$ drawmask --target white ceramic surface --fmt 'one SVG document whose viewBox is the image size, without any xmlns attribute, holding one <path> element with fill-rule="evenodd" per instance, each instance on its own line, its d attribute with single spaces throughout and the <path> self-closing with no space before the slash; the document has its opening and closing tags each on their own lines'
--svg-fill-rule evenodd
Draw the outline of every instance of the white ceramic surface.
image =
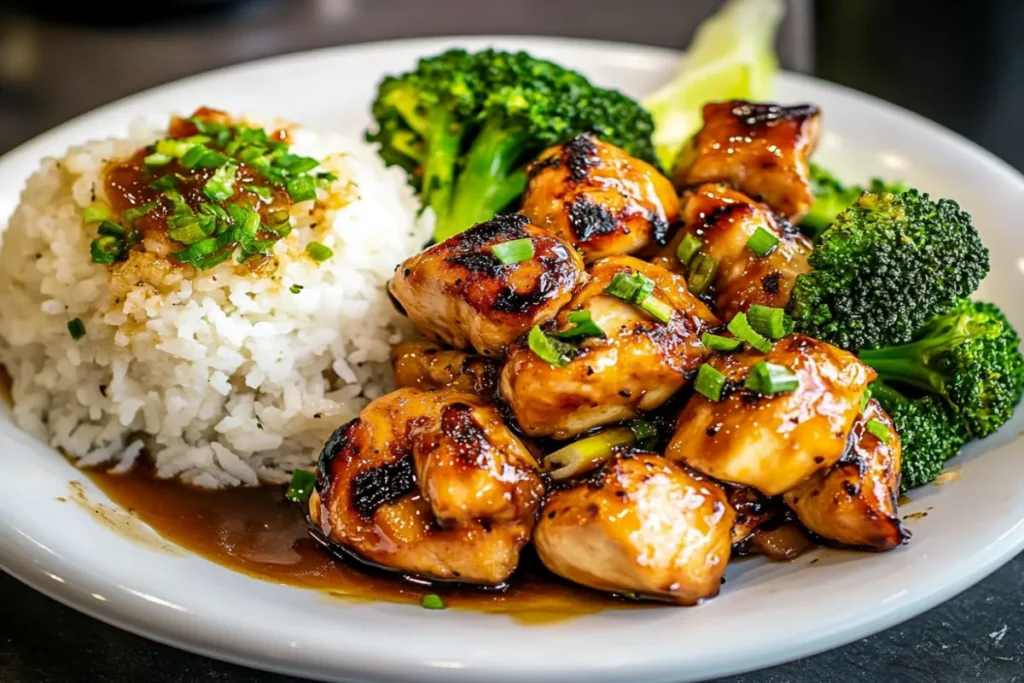
<svg viewBox="0 0 1024 683">
<path fill-rule="evenodd" d="M 81 479 L 92 502 L 106 498 L 57 454 L 11 426 L 8 413 L 0 413 L 0 567 L 43 593 L 106 622 L 185 649 L 256 667 L 334 680 L 653 682 L 697 680 L 775 664 L 838 646 L 903 621 L 951 597 L 990 573 L 1024 547 L 1024 463 L 1017 421 L 961 457 L 962 476 L 955 482 L 918 491 L 901 512 L 929 512 L 907 523 L 914 535 L 909 545 L 886 554 L 816 551 L 787 565 L 745 560 L 731 565 L 721 596 L 700 607 L 608 612 L 544 626 L 521 626 L 507 617 L 391 604 L 349 604 L 311 592 L 251 579 L 187 554 L 171 554 L 135 544 L 98 523 L 80 506 L 56 500 L 68 494 L 69 480 Z M 368 107 L 379 77 L 411 67 L 416 58 L 449 46 L 522 48 L 582 70 L 596 82 L 642 96 L 672 75 L 678 60 L 674 52 L 631 46 L 551 39 L 477 38 L 407 41 L 319 51 L 245 65 L 178 82 L 117 102 L 64 125 L 0 158 L 0 218 L 10 215 L 23 182 L 43 155 L 59 154 L 70 142 L 124 132 L 130 120 L 143 114 L 187 113 L 199 105 L 285 116 L 309 125 L 357 133 L 368 123 Z M 883 102 L 811 78 L 785 74 L 777 98 L 784 103 L 810 101 L 823 107 L 825 135 L 816 158 L 850 181 L 877 175 L 904 179 L 933 194 L 957 198 L 974 216 L 992 253 L 992 271 L 980 293 L 1004 306 L 1015 325 L 1024 330 L 1022 238 L 1015 217 L 1024 197 L 1024 178 L 988 153 L 936 125 Z"/>
</svg>

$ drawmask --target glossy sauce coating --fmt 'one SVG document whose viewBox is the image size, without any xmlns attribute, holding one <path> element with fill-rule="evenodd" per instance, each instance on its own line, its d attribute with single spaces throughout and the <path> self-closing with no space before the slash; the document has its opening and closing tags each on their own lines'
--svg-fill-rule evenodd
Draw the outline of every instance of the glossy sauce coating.
<svg viewBox="0 0 1024 683">
<path fill-rule="evenodd" d="M 682 277 L 627 255 L 599 260 L 589 268 L 590 280 L 555 319 L 552 330 L 569 329 L 568 316 L 571 311 L 586 310 L 606 336 L 587 338 L 579 343 L 580 353 L 563 367 L 553 366 L 531 350 L 524 338 L 511 346 L 501 377 L 501 396 L 510 406 L 524 432 L 531 436 L 550 436 L 562 440 L 601 425 L 632 418 L 660 406 L 685 385 L 707 354 L 700 338 L 703 329 L 718 322 L 703 302 L 690 294 Z M 653 296 L 675 309 L 668 323 L 661 322 L 642 310 L 604 291 L 618 273 L 639 273 L 655 281 Z"/>
<path fill-rule="evenodd" d="M 505 426 L 496 409 L 476 395 L 451 389 L 428 392 L 406 387 L 373 401 L 351 422 L 337 429 L 325 447 L 319 462 L 316 491 L 308 502 L 311 520 L 331 542 L 381 566 L 423 577 L 495 585 L 505 581 L 518 564 L 519 553 L 529 540 L 544 490 L 534 459 L 523 443 Z"/>
<path fill-rule="evenodd" d="M 673 175 L 674 184 L 680 190 L 704 183 L 722 182 L 731 184 L 744 193 L 765 202 L 777 213 L 791 222 L 798 223 L 810 208 L 813 198 L 809 177 L 808 158 L 817 145 L 820 126 L 820 113 L 817 108 L 809 105 L 782 107 L 772 104 L 761 104 L 735 100 L 705 104 L 703 108 L 704 125 L 678 159 Z"/>
<path fill-rule="evenodd" d="M 556 574 L 599 590 L 635 594 L 688 606 L 718 594 L 730 553 L 734 513 L 719 485 L 696 476 L 654 454 L 636 454 L 616 457 L 572 487 L 548 494 L 535 534 L 535 544 L 542 562 Z"/>
<path fill-rule="evenodd" d="M 864 549 L 884 551 L 902 545 L 911 535 L 903 528 L 896 513 L 901 459 L 901 444 L 891 419 L 874 399 L 854 426 L 850 451 L 828 471 L 817 474 L 785 494 L 784 499 L 805 526 L 820 536 L 839 544 Z M 881 439 L 865 427 L 869 420 L 875 420 L 890 433 L 888 440 Z"/>
<path fill-rule="evenodd" d="M 428 342 L 410 341 L 398 344 L 392 351 L 393 372 L 397 388 L 412 387 L 423 390 L 443 389 L 448 387 L 490 398 L 496 394 L 501 366 L 495 359 L 459 351 L 447 350 Z"/>
<path fill-rule="evenodd" d="M 533 225 L 523 216 L 509 214 L 475 226 L 408 259 L 399 266 L 389 285 L 391 294 L 421 333 L 432 340 L 463 350 L 473 349 L 484 355 L 501 356 L 506 346 L 534 325 L 548 321 L 568 302 L 583 278 L 582 258 L 570 244 Z M 505 266 L 491 251 L 494 245 L 519 239 L 530 239 L 533 246 L 534 257 Z"/>
<path fill-rule="evenodd" d="M 860 403 L 869 383 L 875 379 L 876 373 L 849 352 L 802 335 L 791 335 L 775 343 L 771 352 L 764 354 L 751 350 L 730 354 L 717 354 L 708 362 L 727 378 L 721 401 L 715 402 L 698 393 L 693 396 L 680 414 L 675 434 L 664 456 L 722 481 L 752 487 L 769 496 L 779 495 L 816 473 L 830 468 L 845 453 L 853 424 L 861 412 Z M 751 369 L 760 360 L 786 367 L 798 375 L 800 384 L 796 390 L 771 396 L 760 396 L 741 387 Z"/>
<path fill-rule="evenodd" d="M 787 223 L 779 219 L 768 207 L 725 185 L 716 183 L 702 185 L 684 195 L 682 202 L 684 227 L 653 262 L 679 272 L 687 271 L 677 255 L 678 246 L 688 234 L 697 238 L 703 243 L 698 253 L 715 259 L 719 267 L 706 294 L 711 297 L 716 312 L 726 323 L 739 312 L 745 312 L 754 304 L 785 308 L 797 276 L 810 271 L 808 260 L 812 247 L 810 241 Z M 748 241 L 760 228 L 775 236 L 780 242 L 767 254 L 761 257 L 748 246 Z"/>
<path fill-rule="evenodd" d="M 581 135 L 570 141 L 545 151 L 529 167 L 529 181 L 521 210 L 533 223 L 572 243 L 589 263 L 606 256 L 636 253 L 653 244 L 664 244 L 671 226 L 679 219 L 678 199 L 672 183 L 650 164 L 630 156 L 624 150 L 589 135 Z"/>
</svg>

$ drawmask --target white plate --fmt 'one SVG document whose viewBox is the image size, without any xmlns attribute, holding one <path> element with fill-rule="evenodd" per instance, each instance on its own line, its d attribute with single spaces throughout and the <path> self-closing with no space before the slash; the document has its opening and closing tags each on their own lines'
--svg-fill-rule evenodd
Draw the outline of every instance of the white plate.
<svg viewBox="0 0 1024 683">
<path fill-rule="evenodd" d="M 143 547 L 109 531 L 79 506 L 57 502 L 73 478 L 84 479 L 59 456 L 16 429 L 0 414 L 0 567 L 43 593 L 106 622 L 181 648 L 256 667 L 334 680 L 503 681 L 691 681 L 767 666 L 835 647 L 901 622 L 955 595 L 996 569 L 1024 546 L 1024 460 L 1019 441 L 1020 419 L 966 455 L 960 480 L 918 492 L 902 513 L 928 511 L 927 517 L 907 522 L 915 535 L 909 545 L 886 554 L 817 551 L 790 564 L 734 563 L 721 596 L 700 607 L 608 612 L 545 626 L 521 626 L 507 617 L 393 604 L 347 604 L 310 592 L 248 578 L 191 555 L 174 555 Z M 181 81 L 117 102 L 73 121 L 13 151 L 0 160 L 0 217 L 11 213 L 23 181 L 44 154 L 59 154 L 67 145 L 92 137 L 123 133 L 129 121 L 143 114 L 187 112 L 202 104 L 233 110 L 279 114 L 310 125 L 357 133 L 368 123 L 367 109 L 380 76 L 411 68 L 416 58 L 449 46 L 522 48 L 583 71 L 597 83 L 641 96 L 673 75 L 678 54 L 644 47 L 552 39 L 475 38 L 418 40 L 326 50 L 263 61 Z M 786 103 L 810 101 L 823 107 L 825 135 L 817 158 L 851 181 L 875 174 L 902 178 L 933 194 L 955 198 L 974 215 L 992 252 L 992 272 L 980 292 L 1004 306 L 1016 327 L 1024 329 L 1020 227 L 1015 217 L 1024 198 L 1024 178 L 988 153 L 936 125 L 883 102 L 811 78 L 785 74 L 777 98 Z M 87 495 L 95 502 L 106 498 L 85 479 Z"/>
</svg>

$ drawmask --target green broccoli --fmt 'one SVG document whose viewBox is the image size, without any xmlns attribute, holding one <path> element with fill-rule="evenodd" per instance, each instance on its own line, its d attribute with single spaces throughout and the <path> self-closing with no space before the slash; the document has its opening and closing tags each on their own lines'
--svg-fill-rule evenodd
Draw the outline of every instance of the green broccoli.
<svg viewBox="0 0 1024 683">
<path fill-rule="evenodd" d="M 945 400 L 933 394 L 926 394 L 912 399 L 880 381 L 871 384 L 871 393 L 892 419 L 902 447 L 900 484 L 902 493 L 931 482 L 941 473 L 947 461 L 958 454 L 961 448 L 969 441 L 969 437 Z"/>
<path fill-rule="evenodd" d="M 813 270 L 797 277 L 788 307 L 799 332 L 851 350 L 906 343 L 928 318 L 945 313 L 974 292 L 989 269 L 989 253 L 968 216 L 952 199 L 931 200 L 928 195 L 909 188 L 904 193 L 862 194 L 851 207 L 841 212 L 831 226 L 820 234 L 808 261 Z"/>
<path fill-rule="evenodd" d="M 888 383 L 909 385 L 944 398 L 953 409 L 959 421 L 972 439 L 988 436 L 1010 419 L 1024 391 L 1024 357 L 1019 350 L 1020 338 L 1001 310 L 995 304 L 965 301 L 952 310 L 929 321 L 909 343 L 859 352 L 860 358 L 878 372 L 880 378 Z"/>
<path fill-rule="evenodd" d="M 521 195 L 527 183 L 525 164 L 546 147 L 566 141 L 582 133 L 589 133 L 657 166 L 652 140 L 653 124 L 650 114 L 633 100 L 616 91 L 598 88 L 578 73 L 521 52 L 453 50 L 420 60 L 415 70 L 382 80 L 372 111 L 378 130 L 366 133 L 369 141 L 379 143 L 381 156 L 387 163 L 404 167 L 425 204 L 433 209 L 437 218 L 435 241 L 441 241 L 495 215 Z"/>
<path fill-rule="evenodd" d="M 898 194 L 910 189 L 906 184 L 899 182 L 889 183 L 879 178 L 872 178 L 867 187 L 858 185 L 846 186 L 832 174 L 813 162 L 810 165 L 810 177 L 814 200 L 810 210 L 801 222 L 799 228 L 813 240 L 834 222 L 838 214 L 849 207 L 865 192 L 870 192 L 875 194 L 890 193 Z"/>
</svg>

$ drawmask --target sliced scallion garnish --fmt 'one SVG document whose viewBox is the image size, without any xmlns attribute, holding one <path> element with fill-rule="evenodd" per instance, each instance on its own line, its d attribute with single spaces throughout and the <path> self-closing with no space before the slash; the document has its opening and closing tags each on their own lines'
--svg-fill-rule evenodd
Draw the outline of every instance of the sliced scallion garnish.
<svg viewBox="0 0 1024 683">
<path fill-rule="evenodd" d="M 74 318 L 67 323 L 67 328 L 69 333 L 73 340 L 78 340 L 84 336 L 86 332 L 84 324 L 80 318 Z"/>
<path fill-rule="evenodd" d="M 658 434 L 656 427 L 648 421 L 643 419 L 637 419 L 626 424 L 632 431 L 636 439 L 637 446 L 642 449 L 649 449 L 653 448 L 657 440 Z"/>
<path fill-rule="evenodd" d="M 146 215 L 158 206 L 159 202 L 155 200 L 139 206 L 123 211 L 121 217 L 124 222 L 131 224 L 136 220 Z"/>
<path fill-rule="evenodd" d="M 124 244 L 120 238 L 109 235 L 102 235 L 94 239 L 90 244 L 90 255 L 92 263 L 107 265 L 112 264 L 118 260 L 124 248 Z"/>
<path fill-rule="evenodd" d="M 780 339 L 792 333 L 794 327 L 792 319 L 787 316 L 782 308 L 770 307 L 754 303 L 749 309 L 746 314 L 750 326 L 758 333 L 770 339 Z"/>
<path fill-rule="evenodd" d="M 306 248 L 306 252 L 316 261 L 321 262 L 328 260 L 333 256 L 333 251 L 328 247 L 319 242 L 314 241 L 309 243 Z"/>
<path fill-rule="evenodd" d="M 709 333 L 702 334 L 702 343 L 707 347 L 715 351 L 724 352 L 729 352 L 734 351 L 742 346 L 743 341 L 739 339 L 731 337 L 727 337 Z"/>
<path fill-rule="evenodd" d="M 771 395 L 794 391 L 799 387 L 799 378 L 797 374 L 784 366 L 764 361 L 760 361 L 751 368 L 744 385 L 749 390 L 762 395 Z"/>
<path fill-rule="evenodd" d="M 293 201 L 297 203 L 316 199 L 315 182 L 308 176 L 302 176 L 290 179 L 286 183 L 286 189 Z"/>
<path fill-rule="evenodd" d="M 876 419 L 867 420 L 866 426 L 867 431 L 884 443 L 888 443 L 892 435 L 888 427 L 882 422 Z"/>
<path fill-rule="evenodd" d="M 704 254 L 699 254 L 693 258 L 690 264 L 690 269 L 687 281 L 688 286 L 691 292 L 698 295 L 704 294 L 711 285 L 718 270 L 719 264 L 717 260 Z"/>
<path fill-rule="evenodd" d="M 616 273 L 604 291 L 609 294 L 637 306 L 659 321 L 666 323 L 670 321 L 674 309 L 666 303 L 652 296 L 656 283 L 650 278 L 638 272 L 627 273 Z"/>
<path fill-rule="evenodd" d="M 544 332 L 539 325 L 535 325 L 529 333 L 527 341 L 529 348 L 540 358 L 551 365 L 557 367 L 563 367 L 577 355 L 578 349 L 570 344 L 554 338 Z"/>
<path fill-rule="evenodd" d="M 544 460 L 544 464 L 552 478 L 558 480 L 567 479 L 588 471 L 612 457 L 618 449 L 632 446 L 638 442 L 637 433 L 629 426 L 606 429 L 596 434 L 579 439 L 549 454 Z"/>
<path fill-rule="evenodd" d="M 763 227 L 759 226 L 748 240 L 747 245 L 754 253 L 761 257 L 766 256 L 772 252 L 779 243 L 779 238 Z"/>
<path fill-rule="evenodd" d="M 203 190 L 204 195 L 214 201 L 224 201 L 231 197 L 234 193 L 234 184 L 237 167 L 234 163 L 226 163 L 219 167 L 204 185 Z"/>
<path fill-rule="evenodd" d="M 297 469 L 293 471 L 291 482 L 286 492 L 286 498 L 293 502 L 303 503 L 309 498 L 313 491 L 315 484 L 315 475 L 312 471 Z"/>
<path fill-rule="evenodd" d="M 446 605 L 441 597 L 435 594 L 427 594 L 421 600 L 421 606 L 426 609 L 435 610 L 442 610 L 446 609 Z"/>
<path fill-rule="evenodd" d="M 528 238 L 523 238 L 495 244 L 491 248 L 492 253 L 503 265 L 510 265 L 534 258 L 534 246 L 532 240 Z"/>
<path fill-rule="evenodd" d="M 763 353 L 768 353 L 772 348 L 772 342 L 753 329 L 744 313 L 737 313 L 726 327 L 736 337 L 740 339 L 752 347 Z"/>
<path fill-rule="evenodd" d="M 100 222 L 110 218 L 111 214 L 110 208 L 101 204 L 95 204 L 82 208 L 80 212 L 83 222 L 90 223 Z"/>
<path fill-rule="evenodd" d="M 684 265 L 689 265 L 692 260 L 697 253 L 703 246 L 702 240 L 692 233 L 687 233 L 677 247 L 676 254 L 680 262 Z"/>
<path fill-rule="evenodd" d="M 701 365 L 694 381 L 694 387 L 695 391 L 712 401 L 719 402 L 726 380 L 725 375 L 715 368 L 706 363 Z"/>
<path fill-rule="evenodd" d="M 273 200 L 273 195 L 272 191 L 269 187 L 250 184 L 246 184 L 244 189 L 257 195 L 263 202 L 269 202 Z"/>
<path fill-rule="evenodd" d="M 606 337 L 604 331 L 593 321 L 591 312 L 588 310 L 577 310 L 569 313 L 567 317 L 569 323 L 574 326 L 563 331 L 550 333 L 549 336 L 561 339 L 566 339 L 596 337 Z"/>
</svg>

